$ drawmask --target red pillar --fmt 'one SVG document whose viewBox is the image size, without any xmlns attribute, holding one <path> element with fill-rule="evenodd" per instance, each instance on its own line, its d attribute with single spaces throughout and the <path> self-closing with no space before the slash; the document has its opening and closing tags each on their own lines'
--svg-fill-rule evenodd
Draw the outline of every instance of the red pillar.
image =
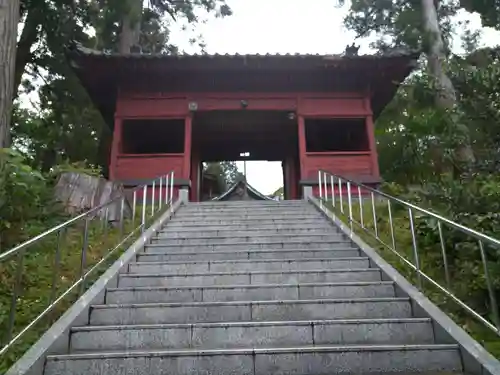
<svg viewBox="0 0 500 375">
<path fill-rule="evenodd" d="M 200 199 L 199 193 L 200 183 L 200 163 L 199 156 L 196 150 L 192 150 L 191 167 L 191 174 L 190 172 L 191 179 L 191 183 L 190 200 L 197 203 Z"/>
<path fill-rule="evenodd" d="M 290 187 L 289 188 L 289 199 L 298 199 L 298 193 L 297 189 L 298 185 L 298 179 L 296 173 L 296 169 L 295 161 L 296 161 L 294 157 L 290 157 L 288 160 L 289 178 Z"/>
<path fill-rule="evenodd" d="M 112 141 L 111 150 L 109 170 L 109 179 L 113 181 L 116 177 L 115 173 L 115 169 L 117 162 L 118 155 L 120 152 L 122 140 L 122 118 L 115 116 L 114 123 L 113 137 Z"/>
<path fill-rule="evenodd" d="M 185 129 L 184 150 L 183 177 L 185 179 L 190 179 L 191 169 L 191 154 L 192 132 L 192 118 L 190 115 L 185 118 Z"/>
<path fill-rule="evenodd" d="M 366 121 L 366 129 L 368 134 L 369 146 L 371 154 L 372 168 L 372 175 L 379 177 L 380 175 L 378 160 L 378 155 L 376 146 L 375 133 L 373 121 L 373 116 L 367 116 Z"/>
<path fill-rule="evenodd" d="M 300 169 L 300 173 L 299 180 L 307 177 L 305 169 L 306 165 L 306 141 L 305 124 L 305 120 L 303 116 L 298 116 L 298 129 L 299 151 Z"/>
</svg>

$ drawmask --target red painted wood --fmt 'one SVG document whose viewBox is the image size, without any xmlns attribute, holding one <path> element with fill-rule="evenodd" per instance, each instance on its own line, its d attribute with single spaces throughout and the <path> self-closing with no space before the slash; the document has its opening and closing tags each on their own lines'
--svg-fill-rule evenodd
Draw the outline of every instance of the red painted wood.
<svg viewBox="0 0 500 375">
<path fill-rule="evenodd" d="M 199 193 L 200 171 L 200 165 L 201 161 L 200 161 L 198 153 L 196 150 L 192 150 L 191 163 L 191 181 L 190 196 L 190 200 L 195 202 L 199 201 L 199 197 L 200 191 Z"/>
<path fill-rule="evenodd" d="M 298 114 L 309 117 L 321 117 L 344 116 L 350 116 L 363 117 L 372 113 L 365 106 L 365 102 L 364 97 L 347 99 L 339 98 L 325 98 L 321 97 L 311 98 L 305 98 L 301 99 Z"/>
<path fill-rule="evenodd" d="M 189 112 L 188 103 L 187 99 L 175 97 L 177 98 L 150 98 L 146 99 L 140 98 L 119 98 L 117 101 L 116 113 L 120 116 L 126 118 L 184 118 Z"/>
<path fill-rule="evenodd" d="M 197 183 L 198 177 L 196 151 L 192 149 L 192 118 L 187 104 L 192 101 L 197 103 L 199 111 L 220 110 L 241 110 L 241 100 L 246 100 L 248 104 L 247 110 L 288 110 L 297 112 L 299 157 L 296 161 L 287 159 L 289 155 L 283 155 L 287 167 L 286 179 L 288 194 L 292 199 L 299 198 L 298 181 L 302 179 L 317 179 L 317 170 L 322 169 L 341 175 L 362 175 L 379 176 L 373 121 L 371 116 L 370 99 L 365 93 L 175 93 L 166 94 L 150 92 L 142 93 L 125 93 L 121 92 L 117 102 L 115 127 L 110 167 L 110 178 L 119 180 L 150 178 L 175 170 L 177 178 L 190 179 L 192 188 L 190 195 L 192 200 L 197 200 Z M 121 121 L 124 118 L 185 118 L 184 154 L 133 155 L 120 154 L 121 130 Z M 305 117 L 336 117 L 346 116 L 366 117 L 367 130 L 369 134 L 370 152 L 314 153 L 306 153 Z"/>
<path fill-rule="evenodd" d="M 109 179 L 112 180 L 116 179 L 115 174 L 117 156 L 120 150 L 122 139 L 122 121 L 120 117 L 115 117 L 115 122 L 114 126 L 112 143 L 111 148 L 111 152 L 109 170 Z"/>
<path fill-rule="evenodd" d="M 373 175 L 371 153 L 364 152 L 357 155 L 335 155 L 335 153 L 325 153 L 319 156 L 317 152 L 313 155 L 306 154 L 304 161 L 304 167 L 302 171 L 302 179 L 316 179 L 318 175 L 318 170 L 323 170 L 338 175 L 365 175 L 369 176 Z"/>
<path fill-rule="evenodd" d="M 248 104 L 247 110 L 285 110 L 296 111 L 300 114 L 307 116 L 360 116 L 372 114 L 365 104 L 365 97 L 361 94 L 347 93 L 342 95 L 329 93 L 319 94 L 304 93 L 292 94 L 246 93 L 204 94 L 177 94 L 166 97 L 151 96 L 148 92 L 143 96 L 120 96 L 117 101 L 116 114 L 122 117 L 131 118 L 176 118 L 183 117 L 189 113 L 188 102 L 197 102 L 198 111 L 225 110 L 241 110 L 241 100 L 246 100 Z"/>
<path fill-rule="evenodd" d="M 119 180 L 150 179 L 169 173 L 173 170 L 175 174 L 176 178 L 182 178 L 184 165 L 184 154 L 165 154 L 143 155 L 130 155 L 122 154 L 117 156 L 114 179 Z"/>
<path fill-rule="evenodd" d="M 176 93 L 170 92 L 165 93 L 159 92 L 133 92 L 122 91 L 119 96 L 119 100 L 124 99 L 182 99 L 187 99 L 190 101 L 202 99 L 243 99 L 264 99 L 268 100 L 277 99 L 281 99 L 314 98 L 359 98 L 368 97 L 369 93 L 353 92 L 324 92 L 320 93 L 316 92 L 298 92 L 294 93 L 284 92 L 210 92 L 180 92 Z"/>
<path fill-rule="evenodd" d="M 191 155 L 192 133 L 192 117 L 188 115 L 185 119 L 185 129 L 184 152 L 184 162 L 183 173 L 182 177 L 189 180 L 191 172 Z"/>
<path fill-rule="evenodd" d="M 372 116 L 368 116 L 366 120 L 368 137 L 372 160 L 372 174 L 377 177 L 380 176 L 377 150 L 375 138 L 375 132 L 374 127 L 373 120 Z"/>
<path fill-rule="evenodd" d="M 297 192 L 299 180 L 297 175 L 296 172 L 297 168 L 295 164 L 295 158 L 289 158 L 289 177 L 290 185 L 289 189 L 290 195 L 289 199 L 298 199 L 298 190 Z"/>
<path fill-rule="evenodd" d="M 306 174 L 306 149 L 305 126 L 305 121 L 303 116 L 298 116 L 298 129 L 299 135 L 298 133 L 299 143 L 299 149 L 300 171 L 300 179 L 301 179 L 305 178 Z"/>
<path fill-rule="evenodd" d="M 244 93 L 240 97 L 234 98 L 191 98 L 189 99 L 198 104 L 198 111 L 225 110 L 242 110 L 241 100 L 245 100 L 248 104 L 245 110 L 286 110 L 293 111 L 297 109 L 296 98 L 248 98 Z"/>
</svg>

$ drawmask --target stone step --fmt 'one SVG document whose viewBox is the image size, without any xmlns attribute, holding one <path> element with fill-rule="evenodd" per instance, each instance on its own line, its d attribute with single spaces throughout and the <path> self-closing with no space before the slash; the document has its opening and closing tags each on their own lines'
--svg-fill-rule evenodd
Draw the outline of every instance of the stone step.
<svg viewBox="0 0 500 375">
<path fill-rule="evenodd" d="M 182 209 L 175 213 L 175 217 L 216 217 L 221 216 L 242 217 L 261 216 L 284 217 L 309 216 L 320 217 L 323 215 L 319 211 L 312 207 L 307 207 L 289 208 L 283 207 L 285 208 L 269 208 L 251 209 L 253 208 L 245 209 L 218 209 L 208 210 L 204 209 L 202 210 Z"/>
<path fill-rule="evenodd" d="M 274 207 L 289 206 L 307 206 L 310 204 L 303 200 L 288 200 L 278 201 L 271 200 L 267 201 L 213 201 L 195 202 L 191 202 L 187 203 L 184 207 L 189 208 L 195 208 L 200 207 L 204 208 L 221 207 L 266 207 L 270 206 Z"/>
<path fill-rule="evenodd" d="M 329 233 L 325 234 L 317 234 L 295 235 L 294 236 L 278 234 L 274 235 L 258 234 L 247 236 L 230 236 L 224 237 L 220 236 L 214 237 L 186 238 L 174 238 L 159 236 L 157 236 L 152 239 L 152 243 L 158 243 L 172 245 L 179 245 L 183 246 L 192 245 L 232 244 L 248 243 L 251 244 L 260 244 L 270 242 L 278 242 L 282 243 L 295 242 L 319 242 L 317 241 L 332 242 L 345 241 L 345 237 L 341 234 L 334 234 Z"/>
<path fill-rule="evenodd" d="M 363 345 L 341 346 L 316 346 L 285 348 L 261 348 L 214 350 L 139 351 L 60 355 L 47 357 L 45 375 L 60 375 L 64 374 L 79 375 L 203 375 L 211 374 L 224 375 L 276 375 L 295 374 L 300 375 L 360 374 L 367 375 L 394 374 L 444 375 L 459 374 L 462 370 L 461 356 L 457 345 L 426 345 Z"/>
<path fill-rule="evenodd" d="M 284 212 L 281 214 L 272 211 L 259 213 L 254 211 L 248 211 L 248 213 L 227 213 L 223 212 L 213 213 L 208 213 L 202 212 L 198 213 L 184 212 L 181 211 L 175 214 L 173 220 L 176 221 L 204 221 L 227 220 L 253 220 L 272 219 L 281 218 L 282 220 L 286 220 L 298 222 L 304 219 L 317 219 L 324 220 L 322 214 L 316 211 L 300 212 Z"/>
<path fill-rule="evenodd" d="M 300 219 L 292 218 L 264 217 L 266 218 L 249 218 L 243 219 L 239 218 L 222 218 L 214 219 L 214 218 L 202 220 L 194 218 L 175 218 L 168 222 L 165 228 L 176 227 L 203 227 L 216 225 L 220 226 L 233 225 L 250 225 L 259 224 L 274 225 L 272 224 L 281 225 L 293 225 L 299 223 L 305 225 L 323 225 L 327 223 L 324 218 L 319 217 L 315 218 L 304 218 Z"/>
<path fill-rule="evenodd" d="M 264 230 L 287 231 L 292 231 L 300 229 L 304 230 L 327 229 L 336 232 L 341 232 L 336 227 L 325 221 L 322 223 L 312 224 L 292 223 L 280 224 L 266 223 L 262 224 L 258 222 L 255 222 L 251 224 L 217 225 L 213 225 L 209 223 L 200 225 L 192 225 L 176 226 L 166 225 L 161 231 L 161 233 L 185 233 L 194 234 L 201 231 L 213 232 L 216 231 L 251 231 Z"/>
<path fill-rule="evenodd" d="M 315 209 L 312 205 L 308 204 L 296 205 L 284 205 L 276 204 L 274 205 L 246 206 L 242 205 L 224 206 L 205 206 L 187 205 L 182 207 L 178 212 L 216 212 L 223 211 L 246 212 L 251 211 L 256 212 L 267 211 L 278 212 L 286 210 L 291 211 L 315 211 Z"/>
<path fill-rule="evenodd" d="M 394 283 L 389 281 L 379 281 L 376 282 L 315 283 L 287 284 L 279 284 L 208 286 L 174 287 L 139 287 L 109 288 L 106 292 L 106 304 L 136 303 L 197 302 L 272 300 L 314 299 L 357 298 L 395 297 Z"/>
<path fill-rule="evenodd" d="M 195 230 L 186 230 L 180 231 L 170 227 L 168 230 L 163 230 L 158 234 L 157 238 L 161 239 L 166 238 L 174 238 L 185 239 L 209 237 L 215 238 L 218 237 L 243 237 L 266 236 L 297 236 L 320 235 L 340 235 L 340 231 L 328 226 L 321 228 L 314 227 L 312 228 L 302 228 L 298 227 L 294 228 L 284 228 L 280 229 L 272 228 L 261 228 L 257 229 L 253 228 L 240 229 L 228 227 L 218 227 L 221 229 L 212 229 L 198 228 Z"/>
<path fill-rule="evenodd" d="M 191 348 L 218 349 L 256 347 L 275 347 L 329 345 L 375 344 L 434 344 L 434 336 L 431 320 L 427 318 L 412 318 L 408 319 L 366 319 L 280 322 L 248 322 L 146 325 L 104 326 L 89 326 L 72 328 L 70 351 L 77 352 L 124 350 L 138 350 L 185 349 Z"/>
<path fill-rule="evenodd" d="M 170 249 L 166 250 L 159 247 L 153 247 L 147 246 L 147 253 L 141 253 L 137 255 L 137 261 L 142 262 L 188 261 L 201 260 L 226 260 L 249 259 L 262 259 L 293 258 L 297 259 L 306 258 L 334 258 L 338 257 L 343 258 L 360 256 L 360 250 L 346 246 L 336 249 L 315 249 L 311 250 L 297 249 L 279 249 L 267 250 L 235 251 L 230 250 L 222 251 L 206 251 L 190 252 L 184 251 L 180 252 Z"/>
<path fill-rule="evenodd" d="M 179 251 L 193 252 L 210 251 L 208 250 L 217 251 L 246 251 L 259 250 L 292 249 L 300 248 L 304 250 L 323 249 L 328 248 L 332 250 L 350 248 L 350 241 L 346 239 L 340 239 L 333 241 L 318 240 L 320 241 L 304 240 L 302 241 L 294 239 L 289 240 L 285 242 L 279 241 L 269 241 L 257 243 L 244 242 L 224 243 L 200 244 L 181 245 L 177 244 L 168 244 L 158 241 L 150 244 L 145 247 L 146 254 L 154 247 L 163 249 L 166 252 Z"/>
<path fill-rule="evenodd" d="M 119 287 L 127 287 L 146 286 L 150 287 L 165 286 L 188 286 L 211 285 L 247 285 L 270 284 L 285 283 L 289 284 L 293 283 L 342 282 L 369 281 L 381 281 L 381 273 L 379 269 L 373 268 L 367 268 L 365 269 L 336 269 L 326 270 L 322 269 L 316 270 L 284 271 L 263 271 L 241 272 L 220 272 L 181 274 L 158 273 L 130 274 L 125 273 L 119 275 L 118 284 Z"/>
<path fill-rule="evenodd" d="M 265 271 L 292 271 L 322 269 L 369 268 L 369 258 L 365 257 L 356 257 L 354 258 L 331 258 L 277 259 L 255 260 L 194 261 L 150 262 L 140 262 L 130 263 L 128 267 L 129 273 L 172 273 L 179 274 L 213 272 L 249 272 L 254 270 Z"/>
<path fill-rule="evenodd" d="M 409 318 L 413 316 L 409 298 L 361 298 L 359 299 L 337 299 L 258 301 L 174 303 L 130 304 L 100 305 L 91 306 L 90 319 L 89 325 L 157 324 L 217 322 L 315 320 L 334 319 L 383 318 Z"/>
</svg>

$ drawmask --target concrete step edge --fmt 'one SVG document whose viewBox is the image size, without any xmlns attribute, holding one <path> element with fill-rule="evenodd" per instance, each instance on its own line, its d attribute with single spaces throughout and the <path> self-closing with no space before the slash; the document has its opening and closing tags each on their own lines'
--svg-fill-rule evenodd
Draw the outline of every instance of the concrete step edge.
<svg viewBox="0 0 500 375">
<path fill-rule="evenodd" d="M 91 326 L 78 326 L 70 328 L 72 332 L 104 331 L 119 330 L 148 329 L 188 328 L 209 328 L 242 327 L 259 327 L 282 326 L 300 326 L 319 325 L 370 324 L 425 323 L 430 323 L 433 321 L 429 318 L 365 318 L 363 319 L 343 319 L 321 320 L 276 321 L 254 321 L 211 323 L 187 323 L 165 324 L 137 324 L 115 325 Z"/>
<path fill-rule="evenodd" d="M 306 218 L 301 220 L 295 217 L 291 218 L 255 218 L 233 219 L 228 219 L 214 220 L 214 222 L 226 222 L 238 224 L 247 224 L 252 222 L 256 222 L 268 224 L 277 223 L 275 222 L 284 223 L 290 223 L 295 225 L 307 223 L 307 224 L 320 223 L 326 223 L 330 225 L 323 217 L 310 218 Z M 172 220 L 165 225 L 170 226 L 176 224 L 182 224 L 188 226 L 197 226 L 214 225 L 205 223 L 201 224 L 195 224 L 201 221 L 196 219 L 187 221 L 174 216 Z M 185 223 L 196 223 L 194 224 L 183 224 Z"/>
<path fill-rule="evenodd" d="M 340 233 L 340 230 L 328 224 L 324 224 L 326 225 L 319 227 L 315 225 L 309 227 L 302 225 L 298 225 L 294 227 L 286 226 L 287 227 L 278 228 L 270 226 L 271 227 L 266 227 L 262 225 L 259 229 L 253 226 L 248 226 L 248 228 L 240 229 L 235 229 L 240 227 L 236 226 L 232 229 L 228 228 L 228 226 L 224 225 L 219 226 L 219 228 L 215 229 L 200 229 L 205 227 L 205 226 L 189 227 L 191 228 L 182 227 L 176 228 L 167 226 L 162 229 L 159 233 L 197 233 L 201 231 L 208 232 L 222 232 L 243 231 L 247 232 L 268 231 L 287 231 L 298 230 L 309 231 L 316 230 L 335 231 Z M 212 225 L 205 225 L 209 228 L 218 227 Z"/>
<path fill-rule="evenodd" d="M 310 241 L 306 240 L 296 241 L 268 241 L 255 243 L 249 242 L 220 243 L 200 244 L 172 244 L 156 243 L 148 244 L 147 247 L 177 247 L 175 248 L 184 247 L 198 247 L 217 246 L 221 246 L 256 245 L 262 245 L 285 244 L 298 244 L 317 243 L 330 244 L 343 243 L 348 243 L 351 241 L 346 238 L 340 238 L 337 240 L 320 240 Z M 310 249 L 303 249 L 306 250 L 312 250 Z"/>
<path fill-rule="evenodd" d="M 247 259 L 225 260 L 205 260 L 183 261 L 170 261 L 148 262 L 141 262 L 139 261 L 130 263 L 130 265 L 172 265 L 195 264 L 203 264 L 207 263 L 212 264 L 221 264 L 234 263 L 238 264 L 257 263 L 274 263 L 281 262 L 279 263 L 306 262 L 317 262 L 340 261 L 346 261 L 369 260 L 369 257 L 364 257 L 361 256 L 357 257 L 349 257 L 327 258 L 298 258 L 264 259 Z"/>
<path fill-rule="evenodd" d="M 246 275 L 291 274 L 295 274 L 299 273 L 301 274 L 334 273 L 343 273 L 376 272 L 380 272 L 380 268 L 348 268 L 344 269 L 335 269 L 301 270 L 290 271 L 288 270 L 264 271 L 247 271 L 225 272 L 214 272 L 186 273 L 182 274 L 174 273 L 123 273 L 118 276 L 125 279 L 127 277 L 132 278 L 139 278 L 162 277 L 185 277 L 202 276 L 237 275 Z"/>
<path fill-rule="evenodd" d="M 125 351 L 121 352 L 106 352 L 75 354 L 55 355 L 48 355 L 46 360 L 76 360 L 100 358 L 104 359 L 117 358 L 151 357 L 158 356 L 208 356 L 231 355 L 254 354 L 273 354 L 296 353 L 335 352 L 360 352 L 387 351 L 448 350 L 458 350 L 459 346 L 455 344 L 444 344 L 382 345 L 379 344 L 375 345 L 351 345 L 341 346 L 337 345 L 327 346 L 323 345 L 319 346 L 288 347 L 286 348 L 260 348 L 226 349 L 196 350 L 191 349 L 179 350 Z"/>
<path fill-rule="evenodd" d="M 225 250 L 217 251 L 211 251 L 189 252 L 185 251 L 177 252 L 165 251 L 167 252 L 147 253 L 143 252 L 136 255 L 187 255 L 210 254 L 222 254 L 245 253 L 269 253 L 273 252 L 288 253 L 310 251 L 323 251 L 327 252 L 350 251 L 359 251 L 359 249 L 354 247 L 347 247 L 345 248 L 332 249 L 330 248 L 306 249 L 301 248 L 295 249 L 284 249 L 280 248 L 276 249 L 261 249 L 230 251 Z M 165 247 L 153 244 L 149 244 L 145 245 L 146 248 Z"/>
<path fill-rule="evenodd" d="M 153 237 L 153 240 L 188 240 L 193 239 L 200 240 L 215 239 L 213 238 L 222 239 L 238 239 L 249 238 L 272 237 L 286 237 L 290 238 L 297 237 L 329 237 L 336 238 L 343 237 L 343 233 L 326 233 L 312 233 L 296 235 L 294 234 L 282 234 L 276 233 L 257 235 L 237 235 L 215 236 L 192 237 L 190 238 L 181 238 L 164 236 L 164 237 L 156 235 L 158 236 Z"/>
<path fill-rule="evenodd" d="M 123 291 L 141 291 L 182 290 L 205 289 L 261 289 L 283 287 L 283 288 L 318 287 L 340 287 L 338 288 L 353 286 L 395 285 L 394 281 L 355 281 L 351 282 L 316 283 L 281 284 L 241 284 L 219 285 L 182 286 L 164 287 L 150 286 L 139 287 L 141 286 L 129 287 L 106 288 L 108 292 Z"/>
<path fill-rule="evenodd" d="M 90 307 L 95 310 L 100 309 L 133 308 L 146 308 L 157 307 L 161 308 L 178 307 L 195 307 L 218 306 L 235 306 L 258 305 L 270 305 L 301 304 L 312 304 L 359 303 L 371 303 L 410 302 L 410 299 L 406 297 L 372 297 L 368 298 L 349 298 L 327 299 L 312 299 L 306 300 L 302 299 L 292 300 L 273 300 L 251 301 L 232 301 L 210 302 L 178 302 L 142 303 L 109 304 L 93 305 Z"/>
</svg>

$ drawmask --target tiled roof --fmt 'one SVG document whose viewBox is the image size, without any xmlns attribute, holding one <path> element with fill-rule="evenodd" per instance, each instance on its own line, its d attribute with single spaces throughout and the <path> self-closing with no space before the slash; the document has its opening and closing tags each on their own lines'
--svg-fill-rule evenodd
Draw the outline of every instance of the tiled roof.
<svg viewBox="0 0 500 375">
<path fill-rule="evenodd" d="M 138 53 L 122 54 L 114 52 L 100 51 L 95 50 L 84 47 L 78 44 L 74 44 L 69 47 L 70 54 L 91 56 L 116 59 L 153 59 L 176 60 L 181 60 L 186 58 L 193 59 L 266 59 L 302 59 L 341 60 L 345 59 L 366 60 L 403 57 L 417 58 L 421 52 L 415 51 L 409 51 L 400 49 L 396 49 L 381 53 L 362 55 L 328 54 L 303 54 L 299 53 L 273 54 L 269 53 L 261 54 L 216 54 L 188 54 L 184 53 L 180 54 L 154 53 Z"/>
</svg>

